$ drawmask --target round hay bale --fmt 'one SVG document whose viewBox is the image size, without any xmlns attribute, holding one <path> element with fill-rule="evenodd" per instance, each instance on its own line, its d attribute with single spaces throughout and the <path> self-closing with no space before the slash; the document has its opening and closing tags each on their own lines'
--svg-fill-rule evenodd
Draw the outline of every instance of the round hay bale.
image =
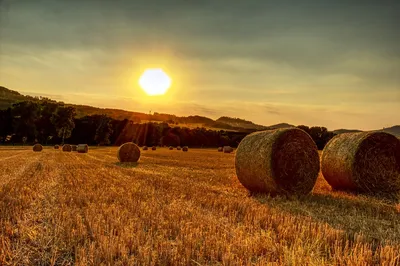
<svg viewBox="0 0 400 266">
<path fill-rule="evenodd" d="M 288 195 L 294 194 L 303 195 L 311 192 L 316 182 L 319 173 L 320 163 L 317 147 L 313 140 L 305 131 L 295 128 L 283 128 L 285 129 L 270 130 L 257 132 L 247 135 L 240 143 L 236 151 L 235 160 L 236 173 L 239 180 L 244 187 L 253 192 L 269 193 L 271 195 L 285 194 Z"/>
<path fill-rule="evenodd" d="M 72 151 L 77 151 L 77 146 L 75 145 L 71 145 Z"/>
<path fill-rule="evenodd" d="M 59 145 L 56 145 L 55 144 L 54 149 L 59 149 Z"/>
<path fill-rule="evenodd" d="M 394 136 L 390 134 L 382 132 L 360 132 L 358 133 L 345 133 L 337 135 L 328 142 L 323 151 L 322 156 L 321 167 L 322 173 L 327 182 L 335 189 L 340 190 L 346 190 L 376 194 L 388 194 L 400 191 L 400 141 Z"/>
<path fill-rule="evenodd" d="M 178 145 L 177 150 L 181 150 L 182 149 L 180 145 L 179 147 Z"/>
<path fill-rule="evenodd" d="M 131 142 L 129 142 L 120 146 L 117 152 L 117 157 L 120 162 L 136 162 L 139 160 L 141 153 L 139 147 L 135 144 Z"/>
<path fill-rule="evenodd" d="M 183 148 L 182 146 L 182 151 L 187 152 L 188 150 L 188 146 L 184 146 Z"/>
<path fill-rule="evenodd" d="M 223 147 L 219 147 L 218 150 L 218 152 L 223 152 Z"/>
<path fill-rule="evenodd" d="M 233 152 L 233 148 L 229 146 L 224 146 L 223 149 L 224 154 L 225 153 L 229 153 Z"/>
<path fill-rule="evenodd" d="M 153 151 L 157 149 L 157 147 L 156 146 L 152 146 L 152 149 Z"/>
<path fill-rule="evenodd" d="M 148 150 L 148 147 L 147 146 L 143 146 L 142 150 Z"/>
<path fill-rule="evenodd" d="M 72 150 L 72 149 L 71 145 L 67 144 L 64 144 L 62 148 L 62 151 L 65 152 L 71 152 Z"/>
<path fill-rule="evenodd" d="M 88 153 L 89 147 L 87 144 L 79 144 L 76 149 L 77 152 L 80 153 Z"/>
<path fill-rule="evenodd" d="M 33 151 L 36 152 L 41 152 L 43 150 L 43 146 L 40 144 L 35 144 L 33 147 Z"/>
<path fill-rule="evenodd" d="M 169 150 L 173 150 L 174 149 L 171 145 L 169 148 Z"/>
</svg>

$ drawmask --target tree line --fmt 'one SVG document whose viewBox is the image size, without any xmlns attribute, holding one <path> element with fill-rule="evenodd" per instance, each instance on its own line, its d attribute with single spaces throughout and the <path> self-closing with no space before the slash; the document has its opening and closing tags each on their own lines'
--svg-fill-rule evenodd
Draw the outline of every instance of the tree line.
<svg viewBox="0 0 400 266">
<path fill-rule="evenodd" d="M 119 145 L 132 141 L 141 146 L 151 146 L 156 145 L 202 147 L 215 147 L 228 145 L 235 148 L 244 137 L 253 131 L 236 132 L 221 130 L 213 130 L 199 127 L 193 129 L 171 125 L 167 121 L 142 123 L 126 119 L 120 120 L 104 115 L 89 115 L 77 117 L 75 108 L 49 99 L 38 101 L 25 101 L 13 104 L 10 108 L 0 111 L 0 143 L 10 145 L 40 143 L 46 145 L 51 145 L 68 143 L 73 144 L 85 143 L 91 145 Z M 323 127 L 316 127 L 298 126 L 311 135 L 320 150 L 334 134 Z"/>
</svg>

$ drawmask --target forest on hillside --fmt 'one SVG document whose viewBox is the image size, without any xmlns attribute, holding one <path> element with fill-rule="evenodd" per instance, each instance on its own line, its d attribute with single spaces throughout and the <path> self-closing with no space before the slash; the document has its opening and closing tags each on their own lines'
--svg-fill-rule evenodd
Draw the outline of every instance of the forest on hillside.
<svg viewBox="0 0 400 266">
<path fill-rule="evenodd" d="M 202 127 L 191 128 L 172 126 L 166 121 L 141 123 L 137 121 L 128 119 L 118 120 L 103 114 L 87 115 L 78 118 L 74 107 L 46 99 L 36 101 L 23 101 L 14 104 L 10 107 L 0 111 L 0 143 L 4 145 L 14 145 L 40 143 L 46 145 L 50 145 L 68 143 L 73 144 L 86 143 L 90 145 L 119 145 L 123 143 L 132 141 L 140 145 L 150 146 L 154 145 L 202 147 L 215 147 L 228 145 L 236 147 L 245 136 L 256 130 L 249 130 L 242 132 L 219 130 L 213 130 Z M 329 140 L 335 134 L 330 132 L 324 127 L 316 127 L 298 126 L 311 135 L 320 150 Z"/>
<path fill-rule="evenodd" d="M 99 108 L 85 105 L 67 104 L 63 102 L 58 102 L 46 97 L 23 95 L 16 91 L 0 86 L 0 109 L 6 109 L 13 106 L 13 104 L 20 102 L 27 101 L 37 102 L 44 101 L 52 102 L 75 108 L 76 118 L 81 118 L 85 116 L 100 115 L 106 115 L 116 120 L 122 120 L 127 119 L 137 123 L 141 123 L 149 121 L 158 122 L 165 122 L 171 125 L 190 124 L 203 126 L 209 128 L 214 128 L 233 131 L 241 131 L 246 132 L 250 129 L 258 130 L 263 129 L 267 129 L 267 127 L 255 124 L 249 121 L 237 118 L 221 117 L 215 121 L 207 117 L 197 115 L 181 116 L 156 112 L 150 113 L 145 113 L 129 111 L 119 109 L 105 108 Z"/>
</svg>

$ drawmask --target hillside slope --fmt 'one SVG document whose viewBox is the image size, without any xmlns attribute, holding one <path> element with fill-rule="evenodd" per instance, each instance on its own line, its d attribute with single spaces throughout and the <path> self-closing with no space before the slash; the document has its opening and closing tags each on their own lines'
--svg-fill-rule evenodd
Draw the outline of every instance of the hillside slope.
<svg viewBox="0 0 400 266">
<path fill-rule="evenodd" d="M 253 122 L 238 118 L 233 118 L 224 116 L 217 119 L 216 122 L 221 123 L 227 124 L 233 127 L 239 127 L 249 129 L 251 129 L 264 130 L 268 128 L 266 126 L 258 125 L 254 123 Z"/>
<path fill-rule="evenodd" d="M 377 130 L 375 131 L 381 131 L 394 135 L 398 137 L 400 137 L 400 125 L 395 125 L 397 126 L 388 127 L 390 128 L 385 128 Z M 351 133 L 364 132 L 360 130 L 351 129 L 353 130 L 345 129 L 339 129 L 332 131 L 336 134 L 349 133 Z"/>
<path fill-rule="evenodd" d="M 384 128 L 382 131 L 392 134 L 398 137 L 400 137 L 400 125 L 398 125 L 388 128 Z"/>
<path fill-rule="evenodd" d="M 193 127 L 204 127 L 234 131 L 263 130 L 266 126 L 257 125 L 252 122 L 240 119 L 237 119 L 244 122 L 233 124 L 235 123 L 227 123 L 223 121 L 215 121 L 210 118 L 198 115 L 181 117 L 170 114 L 157 113 L 149 114 L 110 108 L 101 108 L 84 105 L 66 104 L 67 106 L 71 106 L 75 108 L 78 117 L 103 114 L 115 119 L 121 120 L 126 119 L 138 122 L 154 121 L 159 122 L 166 122 L 169 124 L 174 124 L 178 126 Z M 23 95 L 16 91 L 0 86 L 0 109 L 6 109 L 12 106 L 14 103 L 22 101 L 40 101 L 44 97 L 34 97 Z M 225 117 L 226 121 L 235 120 L 234 118 Z"/>
<path fill-rule="evenodd" d="M 251 131 L 272 129 L 291 127 L 295 127 L 296 126 L 286 123 L 281 123 L 269 126 L 259 125 L 247 120 L 222 116 L 216 120 L 206 117 L 197 115 L 182 117 L 170 114 L 157 113 L 149 114 L 110 108 L 101 108 L 85 105 L 65 104 L 68 106 L 72 106 L 76 109 L 77 117 L 103 114 L 115 119 L 121 120 L 126 119 L 138 122 L 154 121 L 159 122 L 165 122 L 171 125 L 190 127 L 204 127 L 232 131 L 242 131 L 247 132 Z M 42 97 L 34 97 L 20 94 L 20 93 L 0 85 L 0 109 L 6 109 L 12 106 L 14 103 L 22 101 L 38 101 L 48 98 Z M 391 127 L 380 130 L 394 135 L 400 137 L 400 125 Z M 361 132 L 361 130 L 338 129 L 333 132 L 337 134 L 351 132 Z"/>
<path fill-rule="evenodd" d="M 16 91 L 10 90 L 2 86 L 0 86 L 0 109 L 6 109 L 12 105 L 14 103 L 19 101 L 30 100 L 31 100 L 29 97 L 22 95 L 18 92 Z"/>
</svg>

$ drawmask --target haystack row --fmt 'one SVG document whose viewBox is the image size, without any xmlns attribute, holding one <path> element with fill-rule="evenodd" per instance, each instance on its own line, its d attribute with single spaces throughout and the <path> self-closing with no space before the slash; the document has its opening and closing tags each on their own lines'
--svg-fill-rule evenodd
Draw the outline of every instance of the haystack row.
<svg viewBox="0 0 400 266">
<path fill-rule="evenodd" d="M 35 144 L 33 147 L 33 151 L 36 152 L 41 152 L 43 150 L 43 146 L 40 144 Z"/>
<path fill-rule="evenodd" d="M 386 194 L 397 193 L 400 189 L 400 140 L 390 134 L 382 132 L 362 132 L 358 133 L 345 133 L 336 136 L 329 141 L 323 150 L 321 166 L 322 173 L 327 182 L 335 189 L 378 194 Z"/>
<path fill-rule="evenodd" d="M 79 144 L 78 146 L 77 144 L 76 151 L 79 153 L 88 153 L 89 147 L 87 144 Z"/>
<path fill-rule="evenodd" d="M 62 148 L 62 151 L 65 152 L 71 152 L 72 150 L 72 149 L 71 145 L 67 144 L 64 144 Z"/>
<path fill-rule="evenodd" d="M 223 149 L 224 154 L 225 153 L 229 153 L 233 152 L 233 148 L 229 146 L 224 146 Z"/>
<path fill-rule="evenodd" d="M 271 130 L 256 132 L 248 135 L 243 139 L 236 150 L 235 163 L 237 177 L 244 187 L 253 192 L 258 192 L 267 193 L 272 195 L 281 194 L 307 194 L 311 192 L 316 182 L 319 172 L 320 164 L 318 151 L 316 145 L 312 139 L 307 133 L 300 129 L 294 128 Z"/>
<path fill-rule="evenodd" d="M 141 153 L 139 147 L 135 144 L 131 142 L 129 142 L 120 146 L 117 152 L 117 157 L 120 162 L 136 162 L 139 160 Z"/>
</svg>

